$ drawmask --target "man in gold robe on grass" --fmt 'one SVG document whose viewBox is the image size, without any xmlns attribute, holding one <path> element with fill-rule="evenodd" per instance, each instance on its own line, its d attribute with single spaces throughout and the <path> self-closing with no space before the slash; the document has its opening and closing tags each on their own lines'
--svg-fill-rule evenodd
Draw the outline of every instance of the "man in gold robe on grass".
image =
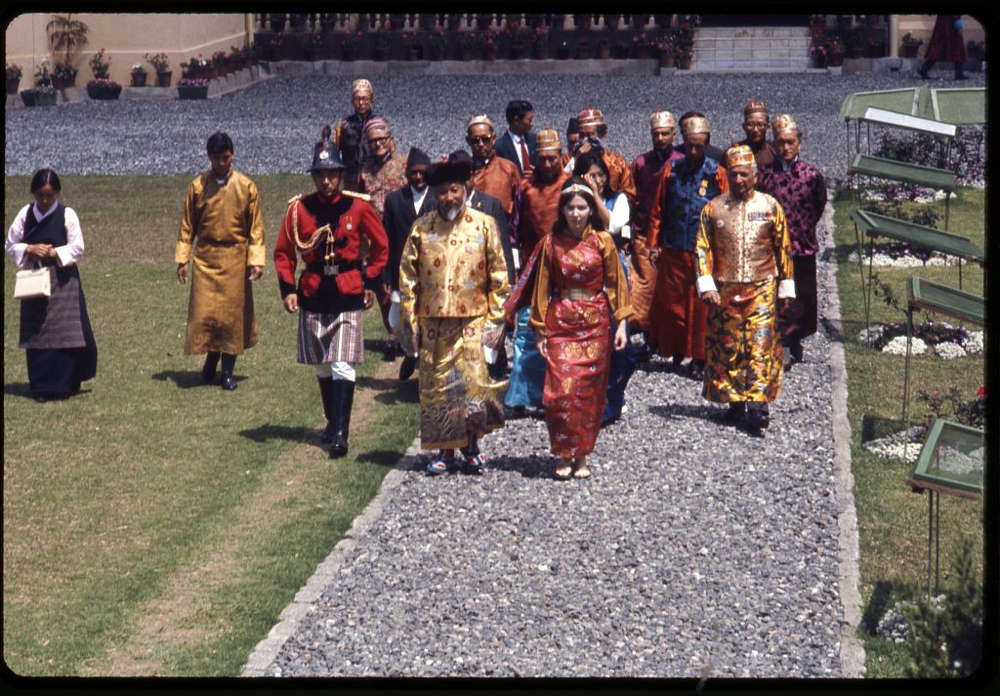
<svg viewBox="0 0 1000 696">
<path fill-rule="evenodd" d="M 504 333 L 504 305 L 510 290 L 503 249 L 495 219 L 466 205 L 471 167 L 467 159 L 432 164 L 425 174 L 437 202 L 437 210 L 416 219 L 405 245 L 400 266 L 400 341 L 405 351 L 419 357 L 420 429 L 422 448 L 440 451 L 426 469 L 433 475 L 464 467 L 469 472 L 480 472 L 486 464 L 478 443 L 480 436 L 504 426 L 503 397 L 506 382 L 492 382 L 486 362 L 495 360 Z M 461 450 L 461 462 L 456 456 L 456 448 Z"/>
<path fill-rule="evenodd" d="M 703 396 L 714 403 L 729 403 L 728 422 L 746 425 L 751 434 L 761 437 L 769 424 L 769 403 L 779 396 L 783 372 L 781 342 L 776 323 L 779 304 L 783 311 L 795 294 L 790 237 L 783 210 L 773 197 L 755 190 L 757 167 L 752 149 L 745 145 L 736 145 L 727 150 L 726 163 L 729 191 L 712 199 L 703 208 L 696 240 L 695 263 L 699 297 L 709 305 L 708 328 L 706 336 L 706 364 Z"/>
<path fill-rule="evenodd" d="M 201 373 L 206 384 L 215 379 L 221 355 L 223 390 L 234 390 L 238 387 L 233 375 L 236 357 L 258 342 L 258 326 L 255 316 L 251 283 L 262 277 L 265 258 L 263 228 L 258 191 L 253 181 L 232 168 L 234 148 L 231 138 L 226 133 L 216 132 L 208 139 L 207 150 L 212 169 L 196 177 L 188 187 L 175 254 L 178 281 L 186 285 L 188 278 L 188 262 L 194 259 L 184 353 L 188 355 L 208 353 Z"/>
</svg>

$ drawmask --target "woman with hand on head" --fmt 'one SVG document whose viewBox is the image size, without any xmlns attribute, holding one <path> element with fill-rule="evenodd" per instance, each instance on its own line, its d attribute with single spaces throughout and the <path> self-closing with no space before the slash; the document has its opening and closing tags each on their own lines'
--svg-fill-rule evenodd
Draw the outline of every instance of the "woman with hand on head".
<svg viewBox="0 0 1000 696">
<path fill-rule="evenodd" d="M 626 280 L 613 239 L 603 228 L 593 190 L 583 179 L 574 176 L 563 189 L 559 199 L 559 214 L 552 233 L 544 238 L 535 273 L 530 321 L 536 333 L 538 347 L 547 363 L 543 400 L 552 453 L 561 459 L 555 473 L 557 479 L 590 478 L 586 457 L 593 451 L 605 406 L 611 351 L 625 349 L 627 319 L 632 313 Z M 612 335 L 612 315 L 615 323 Z"/>
<path fill-rule="evenodd" d="M 19 347 L 26 349 L 29 386 L 36 401 L 44 402 L 51 398 L 62 398 L 79 391 L 82 383 L 96 376 L 97 349 L 76 264 L 83 257 L 84 245 L 79 220 L 74 210 L 59 203 L 61 184 L 56 171 L 46 168 L 35 173 L 29 186 L 35 202 L 20 209 L 9 230 L 4 248 L 20 269 L 48 268 L 52 294 L 48 297 L 29 298 L 21 300 Z"/>
</svg>

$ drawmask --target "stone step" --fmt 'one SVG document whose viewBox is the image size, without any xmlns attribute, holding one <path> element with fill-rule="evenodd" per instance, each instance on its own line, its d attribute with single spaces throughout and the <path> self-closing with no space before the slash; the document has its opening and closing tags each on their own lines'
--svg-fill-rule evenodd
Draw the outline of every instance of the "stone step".
<svg viewBox="0 0 1000 696">
<path fill-rule="evenodd" d="M 744 70 L 789 71 L 804 71 L 811 68 L 809 50 L 811 39 L 809 29 L 802 27 L 711 27 L 699 29 L 692 52 L 692 69 L 706 71 Z"/>
</svg>

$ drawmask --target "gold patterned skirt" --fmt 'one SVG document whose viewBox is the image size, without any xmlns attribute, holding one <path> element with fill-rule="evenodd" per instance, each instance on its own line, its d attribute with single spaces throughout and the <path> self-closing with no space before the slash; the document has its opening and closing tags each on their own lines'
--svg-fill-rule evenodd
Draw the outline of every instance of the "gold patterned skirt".
<svg viewBox="0 0 1000 696">
<path fill-rule="evenodd" d="M 504 426 L 503 397 L 507 382 L 494 382 L 490 379 L 482 345 L 482 334 L 486 317 L 420 318 L 419 374 L 421 446 L 425 449 L 448 449 L 467 446 L 470 434 L 478 437 Z"/>
<path fill-rule="evenodd" d="M 708 400 L 719 403 L 744 402 L 770 402 L 779 397 L 783 373 L 781 340 L 776 323 L 776 281 L 769 280 L 756 283 L 723 283 L 720 288 L 721 306 L 709 308 L 708 327 L 706 335 L 706 360 L 703 396 Z"/>
</svg>

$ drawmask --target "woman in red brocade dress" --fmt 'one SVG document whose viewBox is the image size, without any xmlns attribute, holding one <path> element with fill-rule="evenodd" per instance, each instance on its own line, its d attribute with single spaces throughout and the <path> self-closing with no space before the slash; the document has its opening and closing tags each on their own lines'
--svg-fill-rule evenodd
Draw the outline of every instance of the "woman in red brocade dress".
<svg viewBox="0 0 1000 696">
<path fill-rule="evenodd" d="M 573 177 L 562 190 L 559 201 L 559 216 L 552 233 L 542 240 L 536 266 L 530 320 L 537 337 L 538 349 L 548 362 L 543 393 L 543 405 L 550 437 L 551 451 L 561 460 L 555 472 L 556 479 L 588 478 L 591 474 L 585 457 L 593 451 L 605 406 L 611 351 L 624 349 L 626 342 L 626 322 L 632 312 L 627 284 L 614 241 L 601 225 L 591 187 L 581 179 Z M 615 328 L 613 340 L 609 304 L 614 316 Z"/>
</svg>

